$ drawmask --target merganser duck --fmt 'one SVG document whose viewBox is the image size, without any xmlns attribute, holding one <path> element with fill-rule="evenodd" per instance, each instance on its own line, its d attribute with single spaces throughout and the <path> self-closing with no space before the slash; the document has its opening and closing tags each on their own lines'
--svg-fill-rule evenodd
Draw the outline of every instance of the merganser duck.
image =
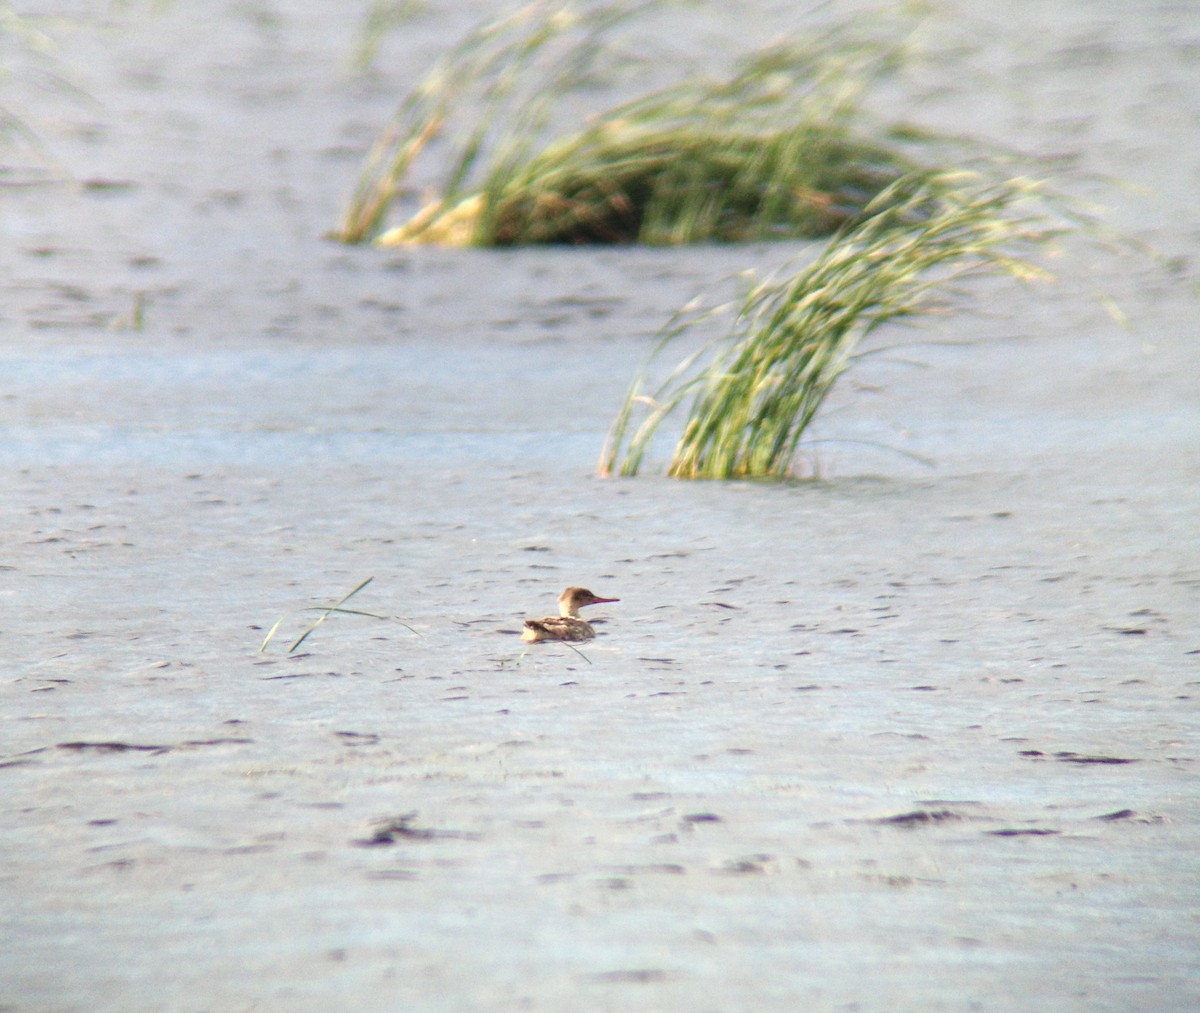
<svg viewBox="0 0 1200 1013">
<path fill-rule="evenodd" d="M 593 638 L 596 633 L 592 625 L 579 617 L 579 609 L 594 604 L 616 602 L 620 599 L 599 597 L 589 590 L 581 587 L 567 587 L 558 598 L 559 615 L 525 621 L 521 640 L 532 643 L 549 640 L 566 641 L 575 641 Z"/>
</svg>

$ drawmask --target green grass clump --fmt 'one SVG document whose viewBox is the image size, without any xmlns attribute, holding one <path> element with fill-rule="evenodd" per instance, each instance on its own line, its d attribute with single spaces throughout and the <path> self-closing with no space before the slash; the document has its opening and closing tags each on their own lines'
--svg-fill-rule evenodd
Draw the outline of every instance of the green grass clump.
<svg viewBox="0 0 1200 1013">
<path fill-rule="evenodd" d="M 875 198 L 862 221 L 841 231 L 814 260 L 780 280 L 757 281 L 730 310 L 732 317 L 724 334 L 687 357 L 654 390 L 645 390 L 645 374 L 636 378 L 612 427 L 598 467 L 601 474 L 636 475 L 660 425 L 685 402 L 690 402 L 687 419 L 668 466 L 668 475 L 681 478 L 785 478 L 794 476 L 804 436 L 837 382 L 857 360 L 880 349 L 864 347 L 864 340 L 886 324 L 945 311 L 959 283 L 974 275 L 1001 274 L 1024 280 L 1050 276 L 1034 260 L 1055 237 L 1090 225 L 1036 182 L 1022 178 L 990 182 L 975 174 L 950 173 L 899 181 Z M 686 309 L 664 329 L 655 356 L 700 325 L 708 326 L 721 309 Z M 646 415 L 634 429 L 634 414 L 644 408 Z"/>
<path fill-rule="evenodd" d="M 497 179 L 487 191 L 474 239 L 487 245 L 551 243 L 638 243 L 660 245 L 707 241 L 731 242 L 826 235 L 861 212 L 862 207 L 902 173 L 897 159 L 883 150 L 809 123 L 784 132 L 755 134 L 692 123 L 665 130 L 622 124 L 576 136 L 538 155 L 518 173 Z"/>
<path fill-rule="evenodd" d="M 537 243 L 679 243 L 825 235 L 855 219 L 880 192 L 915 168 L 882 129 L 863 137 L 860 101 L 865 90 L 903 61 L 892 23 L 872 34 L 845 27 L 773 45 L 746 56 L 726 75 L 686 73 L 679 81 L 583 118 L 561 111 L 568 100 L 578 104 L 581 83 L 595 83 L 606 57 L 616 59 L 616 32 L 632 18 L 663 6 L 662 0 L 601 6 L 582 12 L 569 4 L 545 0 L 475 29 L 411 93 L 374 147 L 337 236 L 347 243 L 374 239 L 383 244 L 507 245 Z M 416 160 L 428 149 L 437 149 L 443 170 L 418 211 L 402 224 L 385 230 L 390 206 L 405 193 Z"/>
</svg>

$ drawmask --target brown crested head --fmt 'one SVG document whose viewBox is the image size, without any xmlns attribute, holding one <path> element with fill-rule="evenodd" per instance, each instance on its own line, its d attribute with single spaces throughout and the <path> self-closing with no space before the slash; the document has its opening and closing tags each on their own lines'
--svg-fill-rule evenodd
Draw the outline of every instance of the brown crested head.
<svg viewBox="0 0 1200 1013">
<path fill-rule="evenodd" d="M 588 589 L 580 587 L 567 587 L 559 597 L 560 612 L 565 616 L 576 614 L 579 608 L 600 603 L 606 603 L 620 601 L 616 598 L 606 598 L 598 596 Z"/>
</svg>

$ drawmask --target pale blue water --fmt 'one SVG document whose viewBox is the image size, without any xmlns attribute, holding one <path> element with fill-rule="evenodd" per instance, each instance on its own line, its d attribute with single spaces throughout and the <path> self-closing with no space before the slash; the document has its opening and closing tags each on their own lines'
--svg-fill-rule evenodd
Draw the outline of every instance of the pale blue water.
<svg viewBox="0 0 1200 1013">
<path fill-rule="evenodd" d="M 1200 420 L 1191 261 L 1172 274 L 1141 260 L 1093 259 L 1091 283 L 1120 297 L 1136 327 L 1119 331 L 1082 286 L 980 293 L 979 314 L 948 321 L 913 358 L 852 374 L 823 425 L 813 458 L 825 481 L 790 485 L 601 481 L 592 474 L 607 425 L 662 320 L 697 291 L 799 248 L 386 253 L 325 243 L 364 144 L 433 38 L 455 29 L 435 11 L 391 42 L 373 83 L 344 69 L 353 26 L 330 8 L 294 5 L 271 19 L 172 8 L 105 35 L 81 28 L 64 45 L 104 109 L 38 121 L 79 175 L 132 181 L 112 195 L 41 186 L 4 193 L 0 392 L 4 556 L 0 558 L 4 816 L 0 993 L 14 1010 L 151 1009 L 1105 1009 L 1184 1008 L 1196 1002 L 1196 684 L 1200 676 Z M 948 8 L 936 32 L 979 47 L 963 64 L 932 65 L 896 93 L 920 117 L 1043 151 L 1078 150 L 1085 168 L 1136 178 L 1150 193 L 1107 190 L 1116 222 L 1174 255 L 1191 253 L 1198 149 L 1177 121 L 1197 114 L 1196 22 L 1182 6 L 1026 5 L 1003 17 L 975 3 Z M 557 646 L 523 652 L 514 631 L 574 582 L 620 598 L 583 656 Z M 369 575 L 376 580 L 350 603 L 409 624 L 335 615 L 290 659 L 283 650 L 314 615 L 289 615 L 268 654 L 256 652 L 270 625 L 290 610 L 333 602 Z M 417 836 L 366 848 L 375 820 L 413 813 Z M 722 34 L 679 13 L 677 46 L 698 51 Z M 871 821 L 916 811 L 951 814 L 913 827 Z M 144 329 L 121 328 L 138 290 L 146 293 Z"/>
</svg>

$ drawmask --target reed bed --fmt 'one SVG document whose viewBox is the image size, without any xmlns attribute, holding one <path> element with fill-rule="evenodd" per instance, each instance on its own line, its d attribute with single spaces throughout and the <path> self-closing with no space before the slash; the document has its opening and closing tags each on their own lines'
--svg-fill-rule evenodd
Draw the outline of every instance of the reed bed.
<svg viewBox="0 0 1200 1013">
<path fill-rule="evenodd" d="M 991 273 L 1026 280 L 1050 277 L 1037 256 L 1063 233 L 1098 230 L 1084 213 L 1025 177 L 998 181 L 963 172 L 901 179 L 868 205 L 866 218 L 835 236 L 813 261 L 773 279 L 753 281 L 741 299 L 723 307 L 689 306 L 664 328 L 650 364 L 684 336 L 723 321 L 717 337 L 683 359 L 657 387 L 648 388 L 646 370 L 636 377 L 611 428 L 598 467 L 600 475 L 637 475 L 661 425 L 687 402 L 687 417 L 666 472 L 680 478 L 795 478 L 805 435 L 838 381 L 855 362 L 884 348 L 864 341 L 886 325 L 950 310 L 966 279 Z"/>
<path fill-rule="evenodd" d="M 452 50 L 407 98 L 370 153 L 337 236 L 345 242 L 502 246 L 535 243 L 680 243 L 826 235 L 860 216 L 864 207 L 915 168 L 896 137 L 882 128 L 861 135 L 861 99 L 869 87 L 903 62 L 904 43 L 897 44 L 895 23 L 841 27 L 776 44 L 748 55 L 724 75 L 685 73 L 681 80 L 582 118 L 561 108 L 578 99 L 581 86 L 605 77 L 621 50 L 616 36 L 633 20 L 665 5 L 661 0 L 592 7 L 584 12 L 566 3 L 545 0 L 477 28 Z M 442 168 L 419 210 L 399 226 L 385 228 L 391 206 L 408 192 L 416 161 L 428 152 Z"/>
</svg>

